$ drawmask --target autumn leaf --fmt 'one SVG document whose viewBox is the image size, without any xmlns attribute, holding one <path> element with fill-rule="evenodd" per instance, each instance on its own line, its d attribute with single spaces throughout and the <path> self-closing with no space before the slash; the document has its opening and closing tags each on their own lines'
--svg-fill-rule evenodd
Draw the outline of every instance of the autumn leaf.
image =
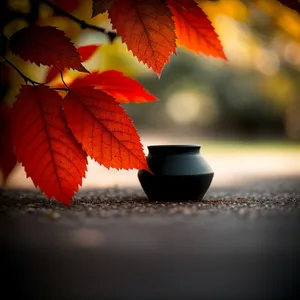
<svg viewBox="0 0 300 300">
<path fill-rule="evenodd" d="M 73 11 L 77 8 L 79 4 L 79 0 L 50 0 L 52 3 L 58 6 L 62 9 L 68 12 L 72 12 Z"/>
<path fill-rule="evenodd" d="M 110 70 L 101 73 L 95 72 L 85 76 L 77 78 L 70 86 L 93 86 L 97 89 L 100 89 L 110 95 L 114 97 L 118 102 L 123 103 L 135 102 L 138 103 L 148 102 L 152 102 L 157 99 L 147 91 L 141 84 L 134 80 L 130 78 L 125 76 L 120 72 L 114 70 Z"/>
<path fill-rule="evenodd" d="M 122 41 L 126 43 L 128 48 L 138 59 L 138 60 L 143 62 L 155 72 L 160 75 L 164 66 L 170 59 L 170 55 L 176 52 L 176 39 L 174 22 L 170 11 L 163 0 L 125 0 L 116 0 L 109 11 L 109 16 L 112 22 L 113 27 L 121 37 Z"/>
<path fill-rule="evenodd" d="M 80 55 L 81 61 L 84 62 L 91 58 L 96 51 L 100 46 L 98 45 L 86 45 L 88 46 L 84 46 L 80 47 L 77 49 Z M 45 82 L 48 83 L 50 82 L 58 76 L 60 75 L 60 73 L 58 69 L 52 66 L 51 66 L 48 71 L 46 77 Z"/>
<path fill-rule="evenodd" d="M 66 117 L 68 125 L 76 138 L 88 155 L 102 165 L 108 168 L 125 169 L 142 169 L 149 170 L 138 134 L 131 120 L 120 105 L 110 96 L 92 87 L 73 87 L 63 100 L 63 107 Z"/>
<path fill-rule="evenodd" d="M 60 74 L 59 70 L 52 66 L 51 66 L 48 71 L 45 79 L 45 83 L 48 83 L 55 79 L 56 77 L 60 75 Z"/>
<path fill-rule="evenodd" d="M 94 17 L 99 14 L 103 13 L 110 9 L 113 4 L 115 0 L 93 0 L 93 10 L 92 17 Z"/>
<path fill-rule="evenodd" d="M 11 109 L 3 100 L 0 104 L 0 172 L 2 172 L 4 186 L 9 175 L 15 166 L 17 162 L 16 156 L 15 156 L 12 142 L 11 138 L 10 121 L 11 113 Z"/>
<path fill-rule="evenodd" d="M 64 32 L 51 26 L 43 26 L 31 25 L 14 33 L 10 40 L 10 48 L 14 54 L 19 55 L 23 60 L 33 62 L 40 66 L 40 65 L 55 66 L 62 71 L 65 68 L 77 70 L 83 72 L 88 72 L 81 63 L 80 55 L 76 48 L 69 38 L 65 36 Z"/>
<path fill-rule="evenodd" d="M 226 59 L 222 46 L 217 34 L 214 29 L 211 22 L 207 17 L 201 8 L 192 0 L 166 0 L 168 6 L 172 12 L 175 23 L 177 39 L 177 44 L 184 46 L 188 49 L 196 53 L 203 53 L 203 54 L 221 58 Z"/>
<path fill-rule="evenodd" d="M 69 205 L 75 191 L 78 191 L 78 185 L 81 185 L 87 166 L 87 160 L 86 155 L 70 131 L 66 123 L 61 107 L 61 103 L 62 99 L 57 92 L 43 85 L 37 86 L 30 86 L 26 85 L 21 87 L 12 111 L 12 133 L 13 141 L 17 158 L 21 162 L 25 169 L 27 176 L 32 178 L 34 185 L 39 187 L 46 194 L 48 198 L 54 197 L 57 201 L 62 202 L 66 205 Z"/>
<path fill-rule="evenodd" d="M 84 62 L 91 58 L 92 56 L 101 45 L 86 45 L 88 46 L 83 46 L 78 48 L 78 51 L 80 55 L 82 62 Z"/>
</svg>

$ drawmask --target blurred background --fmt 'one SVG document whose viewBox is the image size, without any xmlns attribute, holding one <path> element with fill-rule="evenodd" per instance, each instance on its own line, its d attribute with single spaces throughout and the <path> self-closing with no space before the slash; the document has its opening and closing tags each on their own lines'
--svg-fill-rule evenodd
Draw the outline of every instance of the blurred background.
<svg viewBox="0 0 300 300">
<path fill-rule="evenodd" d="M 212 186 L 242 184 L 249 179 L 277 176 L 300 176 L 300 15 L 275 0 L 242 1 L 238 0 L 198 1 L 213 23 L 223 45 L 228 61 L 194 54 L 180 47 L 177 53 L 165 67 L 160 78 L 136 59 L 119 38 L 110 43 L 106 35 L 91 30 L 81 30 L 77 24 L 63 17 L 55 15 L 47 5 L 41 5 L 37 11 L 33 1 L 6 1 L 11 12 L 22 12 L 5 27 L 5 34 L 9 36 L 32 21 L 44 25 L 54 25 L 63 30 L 73 40 L 77 47 L 90 44 L 102 44 L 93 57 L 84 64 L 89 71 L 116 69 L 137 80 L 160 100 L 155 103 L 122 105 L 134 121 L 147 154 L 147 146 L 155 144 L 201 144 L 203 155 L 215 171 L 215 176 Z M 139 186 L 135 171 L 125 171 L 107 170 L 90 160 L 87 176 L 82 187 L 131 186 Z M 66 9 L 79 18 L 92 24 L 111 29 L 107 13 L 91 19 L 92 2 L 77 0 L 70 1 L 52 0 L 58 5 Z M 3 100 L 12 104 L 22 80 L 14 70 L 8 70 L 2 63 L 1 68 L 1 93 Z M 9 58 L 28 76 L 41 83 L 45 79 L 48 68 L 25 63 L 10 53 Z M 8 180 L 8 187 L 31 187 L 32 183 L 26 177 L 22 167 L 17 166 Z M 71 71 L 65 74 L 65 79 L 68 83 L 79 74 Z"/>
</svg>

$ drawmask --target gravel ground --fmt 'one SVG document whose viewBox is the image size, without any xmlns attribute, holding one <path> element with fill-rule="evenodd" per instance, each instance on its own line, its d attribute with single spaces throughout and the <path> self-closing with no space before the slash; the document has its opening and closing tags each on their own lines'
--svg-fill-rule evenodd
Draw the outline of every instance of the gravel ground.
<svg viewBox="0 0 300 300">
<path fill-rule="evenodd" d="M 47 217 L 55 219 L 65 216 L 80 218 L 95 217 L 137 216 L 141 214 L 146 215 L 177 215 L 191 215 L 217 213 L 238 213 L 239 215 L 256 216 L 263 213 L 288 212 L 296 212 L 300 207 L 300 179 L 296 178 L 281 178 L 283 179 L 256 181 L 249 182 L 244 186 L 240 187 L 222 188 L 216 188 L 210 189 L 202 201 L 198 202 L 149 202 L 141 189 L 135 188 L 126 188 L 90 189 L 82 190 L 75 196 L 70 209 L 54 201 L 49 201 L 40 193 L 36 190 L 28 189 L 22 190 L 14 189 L 0 192 L 0 212 L 14 216 L 30 214 L 39 217 Z"/>
<path fill-rule="evenodd" d="M 280 178 L 248 183 L 238 187 L 210 189 L 202 202 L 148 202 L 141 189 L 124 189 L 116 188 L 96 190 L 82 190 L 76 197 L 70 209 L 53 201 L 49 201 L 36 191 L 28 190 L 0 191 L 0 247 L 3 278 L 0 282 L 4 300 L 16 297 L 34 299 L 195 299 L 297 299 L 300 294 L 299 280 L 300 270 L 300 178 Z"/>
</svg>

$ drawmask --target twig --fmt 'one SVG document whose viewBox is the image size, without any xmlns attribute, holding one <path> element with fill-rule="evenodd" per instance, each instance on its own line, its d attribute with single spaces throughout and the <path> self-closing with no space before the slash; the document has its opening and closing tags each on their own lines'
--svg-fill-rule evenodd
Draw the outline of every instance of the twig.
<svg viewBox="0 0 300 300">
<path fill-rule="evenodd" d="M 51 88 L 52 90 L 61 91 L 69 91 L 69 88 Z"/>
<path fill-rule="evenodd" d="M 18 72 L 18 73 L 24 80 L 26 84 L 29 82 L 33 85 L 42 85 L 42 83 L 37 82 L 31 79 L 24 74 L 11 62 L 4 56 L 3 57 L 4 61 L 11 66 L 14 70 Z"/>
<path fill-rule="evenodd" d="M 78 24 L 79 24 L 82 29 L 90 29 L 103 33 L 107 34 L 111 42 L 117 37 L 117 34 L 115 32 L 109 31 L 105 29 L 88 23 L 84 21 L 79 19 L 71 14 L 62 9 L 58 6 L 51 2 L 47 0 L 39 0 L 42 2 L 46 4 L 54 10 L 54 12 L 60 15 L 62 15 L 72 20 Z"/>
<path fill-rule="evenodd" d="M 24 74 L 10 61 L 4 56 L 2 56 L 5 62 L 13 68 L 24 80 L 27 85 L 29 81 L 32 85 L 47 85 L 44 83 L 40 83 L 33 80 L 28 77 Z M 69 89 L 65 82 L 64 82 L 63 78 L 62 78 L 64 85 L 65 83 L 66 88 L 52 88 L 51 86 L 51 89 L 59 91 L 69 91 Z M 62 77 L 62 72 L 61 75 Z"/>
<path fill-rule="evenodd" d="M 64 80 L 63 76 L 63 72 L 58 68 L 55 66 L 54 66 L 58 71 L 60 73 L 61 79 L 67 90 L 68 91 L 69 91 L 69 87 L 68 86 Z"/>
</svg>

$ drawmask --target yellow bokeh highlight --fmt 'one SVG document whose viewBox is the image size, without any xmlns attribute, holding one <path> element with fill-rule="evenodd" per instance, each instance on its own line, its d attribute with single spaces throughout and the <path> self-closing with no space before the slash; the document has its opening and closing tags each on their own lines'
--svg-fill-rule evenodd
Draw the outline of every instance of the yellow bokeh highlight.
<svg viewBox="0 0 300 300">
<path fill-rule="evenodd" d="M 259 9 L 264 12 L 272 18 L 275 24 L 281 30 L 293 38 L 300 41 L 300 16 L 298 13 L 277 1 L 275 0 L 257 0 L 252 2 L 255 8 Z"/>
<path fill-rule="evenodd" d="M 288 75 L 288 74 L 282 72 L 276 74 L 272 76 L 267 77 L 260 81 L 260 87 L 264 92 L 267 95 L 276 103 L 278 107 L 284 108 L 285 107 L 291 102 L 294 100 L 293 93 L 294 90 L 295 92 L 295 84 Z"/>
<path fill-rule="evenodd" d="M 98 68 L 102 71 L 113 69 L 114 70 L 118 70 L 122 72 L 128 76 L 135 76 L 139 74 L 150 72 L 148 68 L 143 64 L 139 62 L 137 58 L 133 55 L 131 51 L 128 51 L 126 44 L 122 42 L 120 38 L 118 38 L 112 43 L 103 44 L 99 50 L 99 57 Z"/>
<path fill-rule="evenodd" d="M 200 0 L 196 1 L 203 10 L 212 20 L 217 16 L 221 15 L 225 15 L 236 20 L 241 21 L 247 21 L 249 17 L 249 13 L 248 9 L 241 1 L 237 0 L 231 0 L 209 1 L 203 1 Z"/>
</svg>

